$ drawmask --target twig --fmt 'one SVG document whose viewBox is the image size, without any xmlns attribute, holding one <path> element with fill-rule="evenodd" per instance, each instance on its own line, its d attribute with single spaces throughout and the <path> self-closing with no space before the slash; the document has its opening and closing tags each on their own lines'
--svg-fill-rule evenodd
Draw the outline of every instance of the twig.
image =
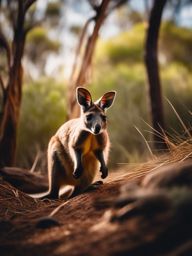
<svg viewBox="0 0 192 256">
<path fill-rule="evenodd" d="M 170 102 L 168 98 L 165 98 L 166 100 L 169 104 L 173 110 L 176 116 L 180 122 L 185 131 L 188 135 L 190 138 L 191 136 L 191 135 L 189 131 L 183 121 L 178 113 L 171 102 Z"/>
<path fill-rule="evenodd" d="M 68 202 L 69 201 L 65 201 L 65 202 L 61 204 L 52 211 L 48 216 L 49 217 L 53 217 L 57 212 L 58 214 L 58 211 L 62 209 Z"/>
<path fill-rule="evenodd" d="M 142 137 L 147 147 L 149 152 L 150 152 L 151 156 L 154 157 L 154 155 L 149 145 L 149 144 L 144 136 L 140 130 L 135 126 L 134 125 L 135 128 Z"/>
<path fill-rule="evenodd" d="M 31 173 L 34 173 L 35 170 L 39 159 L 40 157 L 40 153 L 41 155 L 40 150 L 36 155 L 35 159 L 32 166 L 30 170 Z"/>
<path fill-rule="evenodd" d="M 24 5 L 24 10 L 25 14 L 27 11 L 32 5 L 33 4 L 37 1 L 35 0 L 26 0 L 25 4 Z"/>
<path fill-rule="evenodd" d="M 2 91 L 4 95 L 5 89 L 4 83 L 1 76 L 1 75 L 0 76 L 0 86 L 2 90 Z"/>
</svg>

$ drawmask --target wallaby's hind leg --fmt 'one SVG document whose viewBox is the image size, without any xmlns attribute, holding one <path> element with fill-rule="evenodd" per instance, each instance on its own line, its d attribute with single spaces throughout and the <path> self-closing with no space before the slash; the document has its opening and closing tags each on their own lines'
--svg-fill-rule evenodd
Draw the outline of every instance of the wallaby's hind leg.
<svg viewBox="0 0 192 256">
<path fill-rule="evenodd" d="M 58 158 L 57 153 L 58 152 L 53 152 L 52 157 L 51 155 L 52 159 L 51 170 L 49 172 L 49 190 L 47 194 L 46 198 L 56 199 L 59 198 L 59 193 L 61 182 L 60 183 L 61 174 L 60 174 L 62 170 L 61 169 L 62 167 Z"/>
<path fill-rule="evenodd" d="M 60 142 L 57 138 L 58 137 L 52 137 L 52 138 L 49 144 L 48 151 L 48 174 L 49 188 L 48 192 L 44 194 L 42 198 L 48 198 L 55 199 L 59 198 L 59 193 L 60 187 L 62 183 L 63 176 L 65 171 L 63 166 L 62 166 L 58 156 L 59 153 L 61 152 L 62 146 Z"/>
<path fill-rule="evenodd" d="M 62 172 L 64 172 L 64 169 L 60 162 L 56 152 L 54 151 L 53 153 L 48 155 L 49 169 L 50 167 L 48 174 L 49 188 L 47 192 L 35 194 L 30 194 L 31 197 L 41 199 L 58 199 L 59 197 L 59 192 L 61 184 L 62 178 Z"/>
<path fill-rule="evenodd" d="M 59 168 L 62 168 L 58 158 L 56 152 L 54 152 L 52 158 L 51 168 L 50 172 L 48 176 L 49 182 L 49 190 L 46 192 L 38 194 L 30 195 L 34 198 L 43 199 L 47 198 L 48 199 L 58 199 L 59 197 L 60 183 L 60 179 L 59 181 L 61 174 L 60 176 L 61 169 Z"/>
</svg>

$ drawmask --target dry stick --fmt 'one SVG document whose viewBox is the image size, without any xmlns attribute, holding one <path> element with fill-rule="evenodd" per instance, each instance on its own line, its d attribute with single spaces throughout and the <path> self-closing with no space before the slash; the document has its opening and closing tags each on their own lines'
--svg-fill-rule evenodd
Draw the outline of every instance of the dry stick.
<svg viewBox="0 0 192 256">
<path fill-rule="evenodd" d="M 175 139 L 175 137 L 173 137 L 174 136 L 169 133 L 169 132 L 166 132 L 166 134 L 168 134 L 166 135 L 165 139 L 167 139 L 168 143 L 171 144 L 172 147 L 175 147 L 175 144 L 172 143 L 169 139 L 168 136 L 169 136 L 170 138 Z M 153 135 L 154 133 L 152 131 L 149 131 L 149 130 L 144 130 L 146 132 L 150 134 Z M 154 142 L 153 140 L 152 142 Z M 164 143 L 162 142 L 162 143 Z M 168 135 L 168 136 L 167 135 Z M 169 146 L 170 146 L 170 145 Z"/>
<path fill-rule="evenodd" d="M 190 138 L 191 136 L 191 135 L 186 126 L 184 123 L 176 110 L 173 105 L 168 99 L 167 97 L 166 99 L 167 101 L 173 110 L 176 116 L 180 122 L 185 131 L 188 135 Z"/>
<path fill-rule="evenodd" d="M 155 168 L 150 169 L 150 173 L 151 172 L 163 166 L 164 166 L 164 165 L 169 163 L 168 159 L 167 161 L 165 161 L 154 167 Z"/>
<path fill-rule="evenodd" d="M 173 134 L 169 133 L 171 132 L 166 131 L 167 135 L 171 138 L 176 142 L 179 142 L 177 141 L 182 142 L 184 141 L 181 139 L 181 135 L 173 128 L 171 126 L 171 130 L 175 133 Z"/>
<path fill-rule="evenodd" d="M 65 206 L 68 202 L 69 201 L 65 201 L 65 202 L 61 204 L 52 211 L 48 216 L 48 217 L 52 217 L 57 213 L 58 213 L 59 210 Z"/>
<path fill-rule="evenodd" d="M 172 149 L 173 148 L 176 146 L 170 141 L 165 133 L 165 131 L 160 127 L 162 131 L 162 133 L 161 133 L 155 129 L 145 121 L 146 120 L 141 119 L 148 127 L 152 129 L 153 132 L 146 130 L 147 132 L 153 135 L 154 135 L 155 132 L 156 136 L 157 137 L 158 137 L 162 139 L 163 139 L 163 140 L 166 144 L 168 147 L 169 149 L 171 145 Z M 166 133 L 173 139 L 175 139 L 172 135 L 167 132 Z M 161 143 L 163 143 L 162 141 Z"/>
<path fill-rule="evenodd" d="M 172 146 L 173 149 L 175 146 L 169 139 L 164 130 L 161 126 L 159 126 L 162 132 L 163 138 L 164 138 L 164 142 L 165 142 L 170 152 Z"/>
<path fill-rule="evenodd" d="M 3 107 L 3 113 L 0 123 L 0 142 L 3 138 L 4 133 L 6 122 L 6 112 L 8 112 L 8 100 Z"/>
<path fill-rule="evenodd" d="M 156 132 L 156 136 L 158 136 L 163 139 L 164 139 L 163 135 L 161 134 L 163 133 L 161 133 L 155 129 L 143 119 L 141 117 L 141 119 L 148 127 L 154 131 L 155 134 Z"/>
<path fill-rule="evenodd" d="M 5 88 L 4 83 L 0 74 L 0 86 L 4 95 L 5 92 Z"/>
<path fill-rule="evenodd" d="M 179 161 L 179 163 L 183 162 L 185 160 L 190 156 L 192 155 L 192 152 L 191 152 L 188 154 L 183 158 Z"/>
<path fill-rule="evenodd" d="M 142 133 L 139 129 L 140 128 L 138 128 L 135 126 L 134 125 L 135 128 L 142 137 L 146 145 L 148 150 L 153 158 L 154 156 L 154 155 L 149 145 L 149 144 L 146 139 Z"/>
<path fill-rule="evenodd" d="M 32 173 L 35 171 L 38 161 L 40 157 L 40 151 L 38 151 L 38 153 L 36 155 L 35 159 L 31 168 L 30 171 Z"/>
<path fill-rule="evenodd" d="M 169 140 L 165 141 L 165 139 L 164 134 L 165 134 L 163 130 L 163 134 L 158 131 L 155 129 L 144 120 L 141 118 L 141 120 L 154 132 L 148 131 L 147 132 L 152 134 L 154 136 L 155 133 L 155 137 L 159 137 L 162 141 L 160 142 L 159 140 L 158 143 L 165 143 L 166 141 L 166 145 L 167 144 Z M 160 126 L 161 130 L 162 130 L 162 129 Z M 168 140 L 167 136 L 166 137 Z"/>
</svg>

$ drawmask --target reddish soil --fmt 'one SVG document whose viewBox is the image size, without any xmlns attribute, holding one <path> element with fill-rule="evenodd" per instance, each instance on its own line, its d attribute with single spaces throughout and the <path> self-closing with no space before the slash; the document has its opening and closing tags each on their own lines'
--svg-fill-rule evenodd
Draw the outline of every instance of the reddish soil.
<svg viewBox="0 0 192 256">
<path fill-rule="evenodd" d="M 51 219 L 56 221 L 52 227 L 42 228 L 37 226 L 43 223 L 42 219 L 48 216 L 53 210 L 64 202 L 63 200 L 46 200 L 42 201 L 33 199 L 14 188 L 3 180 L 0 180 L 0 255 L 34 256 L 49 255 L 53 256 L 68 255 L 80 255 L 84 256 L 91 255 L 119 255 L 144 255 L 148 256 L 152 255 L 191 255 L 192 250 L 191 229 L 177 228 L 175 224 L 171 222 L 173 219 L 173 213 L 169 210 L 154 211 L 147 215 L 143 210 L 138 214 L 131 214 L 126 218 L 122 220 L 111 221 L 110 217 L 116 211 L 112 205 L 118 197 L 121 186 L 131 180 L 129 176 L 126 176 L 122 179 L 113 179 L 101 186 L 97 189 L 80 195 L 67 201 L 64 205 Z M 51 225 L 53 223 L 48 220 L 47 223 Z M 181 251 L 181 254 L 176 253 Z"/>
</svg>

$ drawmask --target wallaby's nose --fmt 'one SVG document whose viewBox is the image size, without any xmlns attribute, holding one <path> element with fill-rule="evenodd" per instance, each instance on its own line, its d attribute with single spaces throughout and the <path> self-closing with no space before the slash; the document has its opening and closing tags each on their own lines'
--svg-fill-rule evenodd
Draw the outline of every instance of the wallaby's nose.
<svg viewBox="0 0 192 256">
<path fill-rule="evenodd" d="M 100 132 L 101 128 L 102 127 L 98 124 L 96 124 L 94 129 L 94 133 L 97 134 Z"/>
</svg>

